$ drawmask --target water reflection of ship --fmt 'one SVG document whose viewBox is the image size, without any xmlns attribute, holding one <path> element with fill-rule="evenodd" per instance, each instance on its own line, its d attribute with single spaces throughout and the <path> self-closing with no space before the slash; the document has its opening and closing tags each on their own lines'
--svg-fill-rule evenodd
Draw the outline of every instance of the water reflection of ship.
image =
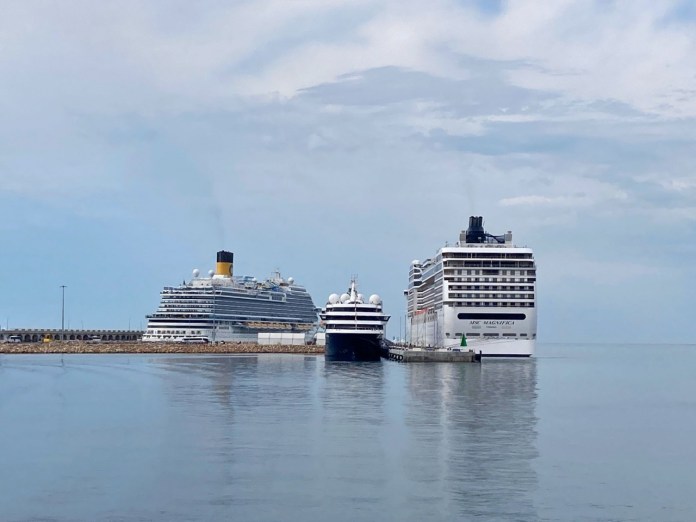
<svg viewBox="0 0 696 522">
<path fill-rule="evenodd" d="M 362 419 L 381 424 L 384 419 L 384 369 L 382 365 L 373 365 L 366 361 L 353 364 L 324 364 L 322 385 L 319 391 L 319 396 L 325 411 L 332 415 L 336 413 L 339 417 L 348 414 L 353 421 Z M 338 404 L 341 408 L 335 408 Z"/>
<path fill-rule="evenodd" d="M 210 414 L 218 415 L 221 409 L 231 415 L 238 409 L 249 409 L 259 405 L 261 398 L 266 397 L 271 401 L 298 399 L 306 400 L 309 395 L 308 387 L 298 389 L 294 386 L 291 394 L 282 385 L 282 380 L 274 389 L 264 389 L 263 394 L 257 393 L 259 374 L 279 374 L 295 375 L 299 372 L 312 374 L 317 371 L 316 356 L 301 357 L 297 356 L 278 357 L 273 355 L 249 354 L 245 355 L 225 356 L 217 355 L 189 357 L 171 356 L 154 359 L 158 366 L 165 370 L 163 377 L 170 385 L 168 389 L 169 395 L 173 402 L 201 401 L 200 407 L 195 409 L 204 415 L 211 406 Z"/>
<path fill-rule="evenodd" d="M 388 486 L 394 480 L 395 472 L 388 464 L 393 458 L 390 454 L 393 444 L 385 444 L 385 434 L 391 426 L 389 414 L 386 410 L 385 379 L 386 365 L 368 362 L 332 363 L 326 362 L 322 371 L 323 378 L 319 382 L 318 397 L 321 407 L 321 435 L 316 441 L 318 454 L 322 456 L 322 465 L 316 469 L 314 479 L 317 484 L 330 485 L 322 494 L 322 502 L 328 506 L 360 506 L 358 518 L 369 520 L 384 519 L 384 512 L 392 511 L 384 505 L 385 499 L 395 498 Z M 329 510 L 324 515 L 315 519 L 335 518 Z"/>
<path fill-rule="evenodd" d="M 267 514 L 291 503 L 293 499 L 308 495 L 305 480 L 291 480 L 287 478 L 305 457 L 297 450 L 307 444 L 313 448 L 312 435 L 320 432 L 316 426 L 316 387 L 318 368 L 318 356 L 270 355 L 157 357 L 152 359 L 164 384 L 166 401 L 159 420 L 168 426 L 162 431 L 169 435 L 156 442 L 157 451 L 166 457 L 166 462 L 186 462 L 186 466 L 170 466 L 168 480 L 188 484 L 186 488 L 210 499 L 209 506 L 217 506 L 219 510 L 208 511 L 204 518 L 212 520 L 229 519 L 232 512 L 241 520 L 279 518 Z M 289 463 L 288 468 L 278 469 L 276 463 Z"/>
<path fill-rule="evenodd" d="M 532 463 L 536 456 L 536 360 L 493 361 L 480 365 L 408 365 L 410 396 L 407 402 L 406 423 L 416 448 L 410 453 L 422 459 L 409 462 L 407 470 L 416 482 L 422 482 L 425 488 L 435 492 L 440 501 L 446 500 L 449 512 L 465 518 L 537 520 L 532 497 L 537 485 L 537 478 Z M 432 475 L 419 477 L 424 470 Z"/>
</svg>

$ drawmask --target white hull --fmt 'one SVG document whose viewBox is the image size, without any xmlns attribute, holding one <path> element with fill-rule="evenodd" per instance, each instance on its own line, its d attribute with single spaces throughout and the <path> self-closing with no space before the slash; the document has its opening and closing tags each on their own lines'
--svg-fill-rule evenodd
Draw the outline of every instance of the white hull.
<svg viewBox="0 0 696 522">
<path fill-rule="evenodd" d="M 536 309 L 532 308 L 510 310 L 507 314 L 508 320 L 481 320 L 459 319 L 459 314 L 483 314 L 490 313 L 490 308 L 466 308 L 448 307 L 436 313 L 415 315 L 408 323 L 409 337 L 410 344 L 421 347 L 446 348 L 459 347 L 462 335 L 466 338 L 467 346 L 477 352 L 481 351 L 483 355 L 498 356 L 532 356 L 534 352 L 536 333 Z M 504 312 L 497 314 L 503 316 Z"/>
<path fill-rule="evenodd" d="M 305 338 L 305 342 L 311 340 L 311 335 L 307 332 L 273 331 L 263 330 L 253 331 L 245 330 L 241 332 L 229 327 L 218 327 L 220 328 L 202 329 L 198 328 L 194 329 L 149 329 L 150 334 L 143 335 L 142 341 L 149 342 L 178 342 L 189 337 L 203 337 L 207 339 L 211 342 L 236 342 L 255 343 L 259 341 L 259 335 L 288 334 L 303 334 Z"/>
<path fill-rule="evenodd" d="M 492 340 L 467 341 L 467 347 L 460 349 L 469 350 L 473 350 L 476 354 L 480 353 L 484 356 L 493 357 L 529 357 L 534 356 L 536 340 L 516 340 L 496 339 Z M 459 344 L 453 344 L 452 348 L 460 348 Z"/>
</svg>

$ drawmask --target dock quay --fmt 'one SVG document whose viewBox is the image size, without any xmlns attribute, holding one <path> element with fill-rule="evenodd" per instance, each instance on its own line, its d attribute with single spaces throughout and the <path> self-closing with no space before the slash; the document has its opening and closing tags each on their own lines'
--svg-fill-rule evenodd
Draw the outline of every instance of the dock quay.
<svg viewBox="0 0 696 522">
<path fill-rule="evenodd" d="M 481 355 L 476 353 L 472 350 L 455 350 L 412 348 L 392 348 L 388 350 L 387 358 L 395 361 L 407 363 L 440 362 L 453 362 L 472 363 L 481 361 Z"/>
<path fill-rule="evenodd" d="M 0 343 L 0 354 L 324 354 L 324 347 L 315 345 L 262 345 L 255 343 L 198 343 L 189 344 L 185 343 L 121 341 L 105 342 L 83 341 L 71 341 Z"/>
</svg>

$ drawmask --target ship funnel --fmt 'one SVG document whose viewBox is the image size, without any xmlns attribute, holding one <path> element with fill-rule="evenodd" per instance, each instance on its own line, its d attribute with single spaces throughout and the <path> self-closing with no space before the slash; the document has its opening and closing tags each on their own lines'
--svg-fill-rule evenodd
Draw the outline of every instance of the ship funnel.
<svg viewBox="0 0 696 522">
<path fill-rule="evenodd" d="M 230 252 L 222 250 L 222 251 L 217 252 L 217 258 L 215 275 L 230 277 L 233 275 L 233 264 L 234 254 Z"/>
<path fill-rule="evenodd" d="M 466 243 L 481 243 L 485 242 L 485 232 L 483 226 L 483 216 L 471 216 L 469 219 L 469 226 L 466 232 Z"/>
</svg>

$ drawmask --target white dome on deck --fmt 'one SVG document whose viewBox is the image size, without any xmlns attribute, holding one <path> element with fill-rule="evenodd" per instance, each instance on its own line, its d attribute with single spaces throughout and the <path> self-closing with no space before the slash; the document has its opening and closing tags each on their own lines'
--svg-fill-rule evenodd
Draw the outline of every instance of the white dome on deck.
<svg viewBox="0 0 696 522">
<path fill-rule="evenodd" d="M 370 296 L 369 302 L 374 305 L 380 305 L 381 303 L 381 299 L 379 295 L 375 294 L 374 294 Z"/>
<path fill-rule="evenodd" d="M 198 278 L 200 274 L 200 273 L 199 269 L 196 268 L 195 270 L 194 268 L 192 273 L 194 278 Z"/>
<path fill-rule="evenodd" d="M 328 301 L 331 304 L 337 304 L 339 301 L 339 296 L 336 294 L 334 293 L 329 296 Z"/>
<path fill-rule="evenodd" d="M 350 298 L 349 294 L 345 293 L 341 295 L 340 299 L 341 303 L 343 303 L 347 302 Z"/>
</svg>

